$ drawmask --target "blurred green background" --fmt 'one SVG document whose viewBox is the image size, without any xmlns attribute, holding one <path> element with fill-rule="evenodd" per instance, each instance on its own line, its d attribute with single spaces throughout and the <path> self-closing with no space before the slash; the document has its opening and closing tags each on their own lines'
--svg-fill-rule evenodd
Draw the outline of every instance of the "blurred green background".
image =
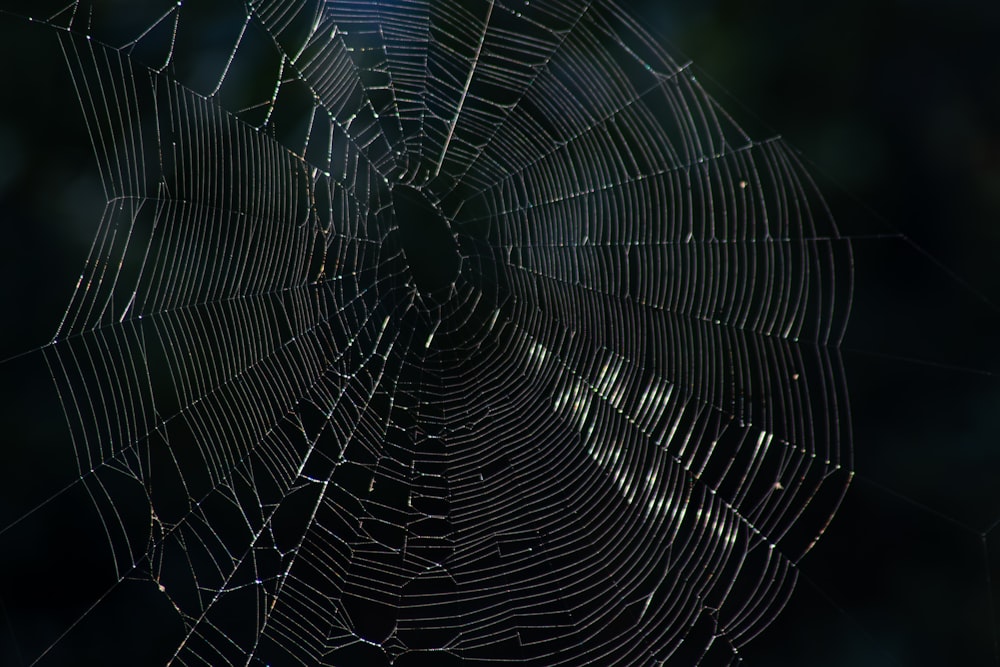
<svg viewBox="0 0 1000 667">
<path fill-rule="evenodd" d="M 631 2 L 631 11 L 681 59 L 691 58 L 702 83 L 756 139 L 780 134 L 801 150 L 844 233 L 855 239 L 856 303 L 843 350 L 853 407 L 856 481 L 824 539 L 802 563 L 799 587 L 784 614 L 745 651 L 746 666 L 1000 665 L 996 608 L 1000 595 L 1000 383 L 996 382 L 1000 352 L 1000 92 L 1000 3 L 884 0 L 811 3 L 777 1 Z M 59 47 L 50 32 L 0 14 L 0 359 L 31 350 L 50 340 L 75 282 L 104 198 Z M 0 527 L 23 518 L 0 537 L 0 664 L 26 665 L 102 593 L 112 572 L 88 497 L 77 486 L 31 515 L 31 507 L 74 479 L 78 473 L 43 356 L 31 354 L 0 365 Z M 135 656 L 160 654 L 175 632 L 172 613 L 159 598 L 127 582 L 73 631 L 50 664 L 74 664 L 74 657 L 107 649 L 109 638 L 116 650 L 103 664 L 141 664 Z"/>
</svg>

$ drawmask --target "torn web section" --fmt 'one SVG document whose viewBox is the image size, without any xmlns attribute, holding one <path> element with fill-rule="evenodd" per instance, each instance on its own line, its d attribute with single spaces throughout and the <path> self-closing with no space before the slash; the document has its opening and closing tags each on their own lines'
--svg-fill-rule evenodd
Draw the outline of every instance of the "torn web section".
<svg viewBox="0 0 1000 667">
<path fill-rule="evenodd" d="M 322 3 L 323 10 L 336 25 L 345 42 L 353 45 L 354 50 L 367 49 L 369 61 L 376 61 L 374 68 L 381 76 L 370 76 L 369 97 L 373 100 L 384 100 L 380 106 L 383 127 L 392 122 L 397 125 L 387 127 L 387 136 L 393 137 L 391 142 L 396 153 L 400 181 L 417 185 L 424 182 L 431 149 L 424 140 L 428 111 L 428 66 L 430 47 L 430 2 L 363 2 L 351 3 Z"/>
<path fill-rule="evenodd" d="M 385 65 L 386 53 L 378 34 L 362 30 L 348 31 L 335 20 L 329 7 L 323 2 L 291 2 L 276 0 L 250 3 L 250 11 L 254 27 L 266 33 L 283 57 L 283 77 L 276 89 L 275 108 L 277 114 L 284 104 L 291 109 L 309 99 L 315 104 L 314 117 L 331 126 L 331 152 L 329 171 L 342 175 L 345 165 L 339 164 L 337 143 L 345 139 L 372 168 L 384 177 L 398 171 L 400 131 L 399 117 Z M 317 139 L 309 138 L 308 154 L 311 161 L 323 168 L 324 131 Z M 293 113 L 289 117 L 301 119 L 302 115 Z"/>
</svg>

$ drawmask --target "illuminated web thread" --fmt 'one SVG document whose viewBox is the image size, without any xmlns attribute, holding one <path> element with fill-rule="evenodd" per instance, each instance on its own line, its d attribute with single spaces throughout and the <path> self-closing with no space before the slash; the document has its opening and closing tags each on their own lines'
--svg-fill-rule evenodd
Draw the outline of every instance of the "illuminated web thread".
<svg viewBox="0 0 1000 667">
<path fill-rule="evenodd" d="M 706 94 L 687 67 L 672 60 L 616 6 L 602 2 L 317 2 L 285 0 L 204 9 L 167 2 L 124 39 L 97 10 L 75 5 L 54 17 L 95 147 L 108 202 L 75 293 L 48 353 L 73 433 L 82 478 L 102 515 L 120 578 L 148 579 L 166 595 L 184 624 L 177 664 L 441 664 L 493 660 L 545 664 L 728 664 L 774 618 L 792 590 L 798 560 L 820 535 L 845 490 L 849 467 L 847 405 L 837 349 L 849 301 L 849 251 L 792 151 L 779 140 L 753 142 Z M 449 219 L 461 256 L 461 271 L 446 289 L 429 294 L 416 286 L 402 247 L 391 189 L 399 183 L 419 189 Z"/>
</svg>

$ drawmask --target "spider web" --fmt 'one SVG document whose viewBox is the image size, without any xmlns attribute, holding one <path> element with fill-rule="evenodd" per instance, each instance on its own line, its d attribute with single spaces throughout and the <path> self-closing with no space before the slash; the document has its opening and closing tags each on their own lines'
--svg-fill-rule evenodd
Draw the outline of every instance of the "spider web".
<svg viewBox="0 0 1000 667">
<path fill-rule="evenodd" d="M 706 94 L 686 64 L 671 59 L 622 9 L 610 3 L 301 2 L 149 3 L 127 12 L 81 1 L 39 20 L 58 36 L 93 143 L 107 203 L 70 303 L 45 353 L 72 433 L 81 484 L 99 511 L 119 582 L 141 580 L 165 599 L 183 628 L 171 654 L 176 664 L 437 664 L 500 660 L 546 664 L 726 664 L 738 662 L 741 648 L 772 621 L 792 592 L 800 559 L 824 530 L 849 481 L 847 402 L 838 351 L 850 299 L 850 251 L 794 153 L 779 139 L 754 141 Z M 429 261 L 458 267 L 439 285 L 422 280 L 403 192 L 424 199 L 446 226 L 448 241 Z"/>
</svg>

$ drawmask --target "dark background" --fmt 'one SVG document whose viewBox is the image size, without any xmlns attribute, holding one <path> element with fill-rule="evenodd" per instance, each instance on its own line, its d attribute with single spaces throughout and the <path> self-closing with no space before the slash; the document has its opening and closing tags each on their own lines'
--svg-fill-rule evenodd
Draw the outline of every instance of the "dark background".
<svg viewBox="0 0 1000 667">
<path fill-rule="evenodd" d="M 693 59 L 700 80 L 755 138 L 780 134 L 803 152 L 844 233 L 855 239 L 855 305 L 843 351 L 852 398 L 856 479 L 828 533 L 801 565 L 799 587 L 787 609 L 744 653 L 747 666 L 1000 665 L 997 648 L 1000 557 L 1000 362 L 1000 270 L 1000 2 L 891 1 L 787 2 L 642 2 L 631 8 L 671 51 Z M 0 15 L 0 360 L 30 351 L 50 341 L 69 298 L 104 200 L 77 104 L 53 33 Z M 0 364 L 0 664 L 26 665 L 105 591 L 114 574 L 91 501 L 77 484 L 34 513 L 30 508 L 77 478 L 76 463 L 43 354 L 31 353 Z M 81 655 L 91 646 L 112 647 L 125 656 L 149 641 L 151 624 L 163 623 L 164 644 L 171 644 L 173 615 L 154 594 L 138 615 L 133 607 L 149 587 L 120 585 L 71 632 L 65 644 Z M 72 654 L 55 652 L 51 664 L 73 664 Z M 115 597 L 128 595 L 134 605 L 115 605 Z"/>
</svg>

